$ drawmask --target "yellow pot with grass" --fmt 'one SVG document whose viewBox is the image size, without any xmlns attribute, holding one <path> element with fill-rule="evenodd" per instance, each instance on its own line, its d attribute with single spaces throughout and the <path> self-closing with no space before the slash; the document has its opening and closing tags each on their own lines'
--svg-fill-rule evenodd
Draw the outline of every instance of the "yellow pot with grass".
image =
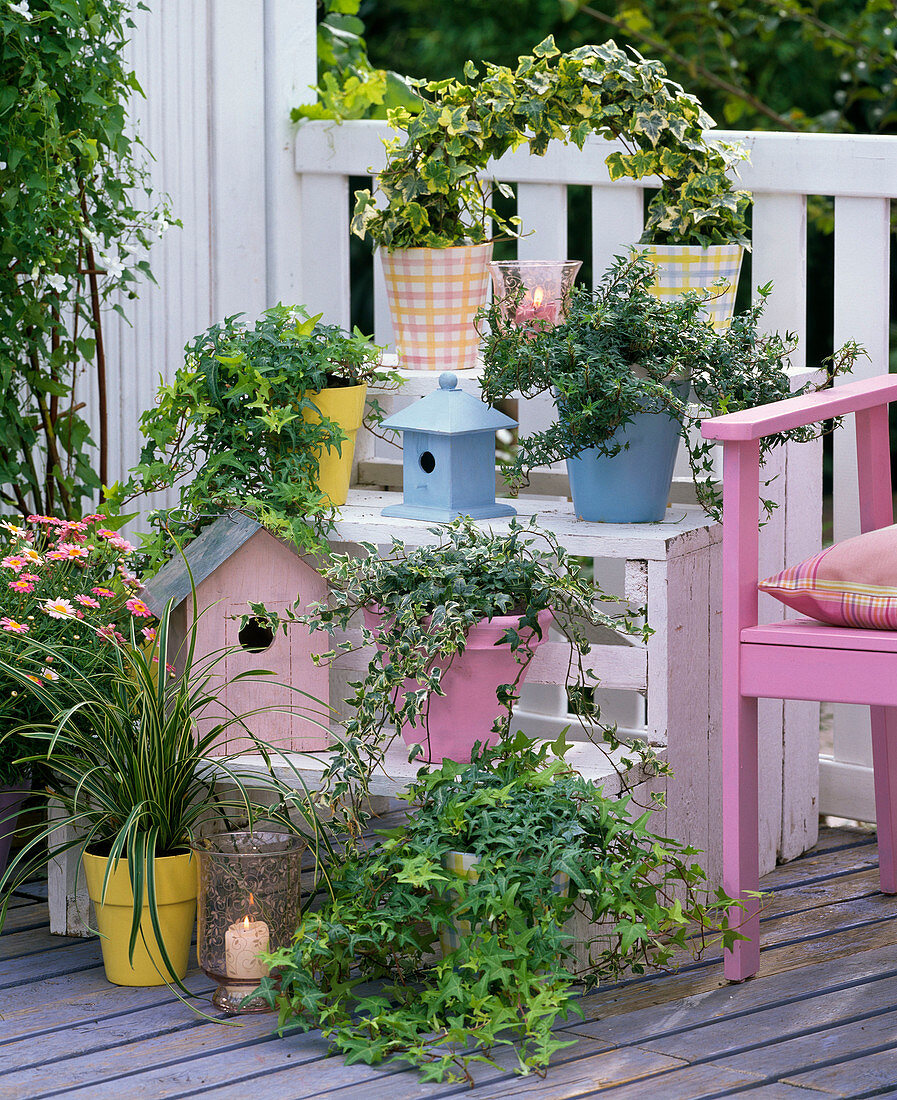
<svg viewBox="0 0 897 1100">
<path fill-rule="evenodd" d="M 106 976 L 111 983 L 124 986 L 158 986 L 186 976 L 196 911 L 197 893 L 196 856 L 191 853 L 157 857 L 155 861 L 155 885 L 158 914 L 162 937 L 172 970 L 165 965 L 152 923 L 147 900 L 144 896 L 140 927 L 132 959 L 128 959 L 133 910 L 133 895 L 126 858 L 119 859 L 103 895 L 103 887 L 108 858 L 85 852 L 82 858 L 89 895 L 94 904 Z"/>
<path fill-rule="evenodd" d="M 339 446 L 318 448 L 315 453 L 319 466 L 318 487 L 328 498 L 333 506 L 338 507 L 346 503 L 351 476 L 356 437 L 363 420 L 367 388 L 366 384 L 345 387 L 329 387 L 308 396 L 317 410 L 303 409 L 303 418 L 308 422 L 319 423 L 322 417 L 330 420 L 338 425 L 346 437 Z"/>
</svg>

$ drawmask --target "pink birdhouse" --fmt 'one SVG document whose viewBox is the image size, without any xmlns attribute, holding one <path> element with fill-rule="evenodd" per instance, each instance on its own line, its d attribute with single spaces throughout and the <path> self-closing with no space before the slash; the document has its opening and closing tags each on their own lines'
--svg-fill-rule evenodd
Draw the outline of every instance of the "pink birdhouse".
<svg viewBox="0 0 897 1100">
<path fill-rule="evenodd" d="M 287 542 L 280 540 L 247 516 L 234 512 L 220 518 L 148 582 L 143 598 L 157 615 L 171 598 L 174 602 L 168 658 L 179 668 L 184 662 L 181 646 L 195 614 L 190 593 L 190 572 L 196 589 L 196 660 L 225 650 L 225 656 L 214 669 L 209 688 L 220 687 L 219 706 L 210 708 L 197 727 L 200 735 L 229 714 L 241 715 L 261 708 L 277 708 L 245 718 L 245 724 L 258 738 L 283 751 L 323 750 L 329 746 L 329 667 L 314 665 L 310 654 L 322 650 L 321 636 L 311 636 L 306 627 L 294 623 L 275 631 L 253 619 L 240 626 L 252 602 L 282 615 L 297 602 L 300 609 L 326 598 L 327 588 L 319 573 Z M 234 722 L 216 743 L 213 752 L 217 755 L 256 751 L 253 742 L 240 722 Z M 270 674 L 233 681 L 240 673 Z"/>
</svg>

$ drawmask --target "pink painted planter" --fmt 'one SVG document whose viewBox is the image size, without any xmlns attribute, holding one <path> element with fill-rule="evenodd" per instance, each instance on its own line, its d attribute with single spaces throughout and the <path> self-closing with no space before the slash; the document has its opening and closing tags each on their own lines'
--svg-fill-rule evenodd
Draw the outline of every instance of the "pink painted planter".
<svg viewBox="0 0 897 1100">
<path fill-rule="evenodd" d="M 0 787 L 0 876 L 6 869 L 12 839 L 15 833 L 18 816 L 22 806 L 30 793 L 30 781 L 26 787 Z"/>
<path fill-rule="evenodd" d="M 517 625 L 520 616 L 500 616 L 476 625 L 469 633 L 465 652 L 454 657 L 441 682 L 446 696 L 430 695 L 425 727 L 402 727 L 402 736 L 408 746 L 420 743 L 423 747 L 421 760 L 440 763 L 444 758 L 468 763 L 476 741 L 492 746 L 499 740 L 490 730 L 500 710 L 496 697 L 497 685 L 514 682 L 521 668 L 509 646 L 496 644 L 508 628 Z M 365 609 L 364 614 L 366 624 L 376 635 L 381 621 L 381 614 Z M 548 610 L 538 613 L 544 641 L 552 616 Z M 405 693 L 418 689 L 417 681 L 406 680 L 403 689 Z M 531 646 L 534 651 L 542 641 L 535 637 Z M 519 678 L 522 684 L 528 670 L 528 663 Z M 437 662 L 445 670 L 448 662 Z"/>
</svg>

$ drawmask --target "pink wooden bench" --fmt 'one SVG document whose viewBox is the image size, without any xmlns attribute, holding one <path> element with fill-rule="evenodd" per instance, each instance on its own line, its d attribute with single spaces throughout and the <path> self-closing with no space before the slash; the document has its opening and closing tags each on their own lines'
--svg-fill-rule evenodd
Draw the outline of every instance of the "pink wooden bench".
<svg viewBox="0 0 897 1100">
<path fill-rule="evenodd" d="M 758 836 L 758 761 L 757 698 L 770 698 L 870 704 L 881 890 L 896 893 L 897 786 L 897 632 L 840 628 L 801 618 L 758 625 L 759 440 L 777 432 L 847 414 L 855 414 L 856 426 L 860 520 L 862 533 L 893 524 L 887 403 L 897 399 L 897 376 L 881 376 L 752 410 L 709 419 L 702 426 L 703 437 L 723 442 L 724 527 L 723 531 L 722 663 L 723 877 L 725 890 L 744 904 L 738 928 L 747 938 L 725 954 L 726 978 L 739 982 L 757 973 L 760 964 L 759 900 L 749 893 L 759 891 Z"/>
</svg>

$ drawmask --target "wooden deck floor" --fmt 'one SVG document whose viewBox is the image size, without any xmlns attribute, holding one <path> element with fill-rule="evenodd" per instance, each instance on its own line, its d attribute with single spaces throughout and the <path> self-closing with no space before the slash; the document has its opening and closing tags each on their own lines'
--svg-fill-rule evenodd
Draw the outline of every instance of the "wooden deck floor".
<svg viewBox="0 0 897 1100">
<path fill-rule="evenodd" d="M 487 1066 L 477 1069 L 477 1087 L 422 1085 L 413 1072 L 345 1065 L 340 1057 L 325 1058 L 325 1045 L 317 1034 L 280 1039 L 270 1033 L 272 1017 L 244 1018 L 240 1028 L 201 1020 L 165 989 L 121 989 L 105 983 L 97 942 L 49 937 L 45 904 L 38 889 L 17 896 L 0 944 L 0 1100 L 82 1096 L 91 1100 L 201 1096 L 209 1100 L 289 1100 L 320 1096 L 382 1100 L 468 1096 L 481 1100 L 523 1096 L 548 1100 L 600 1096 L 620 1100 L 685 1100 L 746 1094 L 753 1100 L 808 1100 L 812 1097 L 897 1096 L 897 900 L 879 894 L 874 836 L 858 830 L 827 829 L 815 851 L 775 871 L 763 884 L 774 893 L 764 921 L 765 946 L 761 976 L 738 987 L 724 984 L 719 960 L 710 960 L 671 975 L 654 975 L 598 991 L 580 1002 L 586 1019 L 565 1025 L 579 1043 L 559 1053 L 546 1078 L 519 1078 Z M 198 971 L 187 982 L 198 993 L 211 987 Z"/>
</svg>

